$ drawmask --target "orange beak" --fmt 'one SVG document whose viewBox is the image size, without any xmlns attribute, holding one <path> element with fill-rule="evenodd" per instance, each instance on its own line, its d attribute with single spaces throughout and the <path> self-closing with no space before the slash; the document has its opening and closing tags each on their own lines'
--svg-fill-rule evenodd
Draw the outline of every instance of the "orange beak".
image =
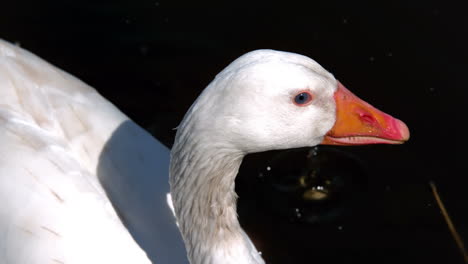
<svg viewBox="0 0 468 264">
<path fill-rule="evenodd" d="M 333 127 L 326 135 L 321 144 L 330 145 L 353 145 L 376 144 L 401 144 L 408 140 L 410 135 L 408 128 L 403 122 L 375 108 L 355 95 L 338 82 L 338 88 L 334 95 L 336 106 L 336 121 Z"/>
</svg>

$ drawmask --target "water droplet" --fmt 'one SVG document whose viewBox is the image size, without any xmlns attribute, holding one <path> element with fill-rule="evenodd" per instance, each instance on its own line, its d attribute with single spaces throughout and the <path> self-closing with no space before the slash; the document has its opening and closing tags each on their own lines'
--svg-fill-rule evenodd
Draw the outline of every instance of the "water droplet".
<svg viewBox="0 0 468 264">
<path fill-rule="evenodd" d="M 313 156 L 317 156 L 318 154 L 318 148 L 316 147 L 315 146 L 312 150 L 312 152 Z"/>
<path fill-rule="evenodd" d="M 302 218 L 302 214 L 300 209 L 299 208 L 295 208 L 295 215 L 296 219 L 298 219 Z"/>
<path fill-rule="evenodd" d="M 318 155 L 318 147 L 312 147 L 314 148 L 310 148 L 312 149 L 308 152 L 307 157 L 308 158 L 314 157 Z"/>
<path fill-rule="evenodd" d="M 337 227 L 339 231 L 340 230 L 343 230 L 343 225 L 342 227 L 341 225 Z"/>
<path fill-rule="evenodd" d="M 267 166 L 266 169 L 267 171 L 271 171 L 271 167 L 269 166 Z"/>
</svg>

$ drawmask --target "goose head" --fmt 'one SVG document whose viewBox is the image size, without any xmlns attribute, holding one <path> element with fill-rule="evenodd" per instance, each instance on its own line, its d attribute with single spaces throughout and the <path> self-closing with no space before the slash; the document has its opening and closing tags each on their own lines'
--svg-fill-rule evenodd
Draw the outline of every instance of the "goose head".
<svg viewBox="0 0 468 264">
<path fill-rule="evenodd" d="M 404 123 L 376 109 L 350 92 L 327 71 L 312 59 L 298 54 L 269 50 L 258 50 L 246 54 L 233 62 L 227 68 L 217 75 L 215 79 L 201 94 L 187 114 L 182 124 L 190 123 L 191 134 L 204 135 L 211 144 L 219 144 L 226 148 L 248 153 L 270 150 L 314 146 L 319 144 L 350 145 L 384 143 L 401 143 L 408 139 L 409 135 L 408 129 Z"/>
<path fill-rule="evenodd" d="M 243 55 L 228 66 L 207 86 L 188 111 L 178 129 L 171 155 L 170 181 L 175 211 L 191 263 L 262 263 L 261 258 L 239 225 L 236 213 L 236 196 L 234 192 L 234 180 L 243 156 L 248 153 L 272 150 L 314 146 L 319 144 L 348 145 L 375 144 L 399 144 L 409 139 L 409 130 L 403 122 L 380 111 L 353 94 L 316 62 L 308 57 L 292 53 L 270 50 L 258 50 Z"/>
</svg>

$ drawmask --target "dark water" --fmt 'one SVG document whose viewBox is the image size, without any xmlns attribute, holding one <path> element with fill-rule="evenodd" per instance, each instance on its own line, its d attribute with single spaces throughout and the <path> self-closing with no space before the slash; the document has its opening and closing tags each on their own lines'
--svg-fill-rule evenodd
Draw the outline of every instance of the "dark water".
<svg viewBox="0 0 468 264">
<path fill-rule="evenodd" d="M 239 211 L 241 222 L 269 263 L 333 263 L 371 261 L 378 263 L 464 263 L 436 205 L 428 181 L 434 181 L 462 238 L 468 239 L 467 175 L 463 152 L 467 149 L 465 125 L 468 120 L 465 109 L 468 96 L 466 81 L 468 34 L 468 19 L 461 4 L 425 1 L 376 3 L 365 5 L 352 4 L 348 1 L 324 1 L 298 5 L 289 2 L 244 4 L 238 2 L 158 1 L 9 1 L 2 4 L 0 20 L 0 37 L 16 42 L 95 87 L 121 109 L 168 146 L 172 144 L 175 127 L 198 94 L 221 69 L 244 52 L 259 48 L 270 48 L 301 53 L 317 60 L 351 90 L 380 109 L 406 121 L 411 131 L 411 141 L 401 146 L 371 146 L 341 149 L 338 155 L 351 165 L 353 173 L 339 172 L 344 190 L 332 204 L 305 204 L 274 192 L 270 177 L 263 186 L 257 175 L 282 154 L 277 152 L 251 155 L 246 159 L 236 186 L 240 194 Z M 315 220 L 304 221 L 292 209 Z M 308 212 L 309 205 L 321 213 Z"/>
</svg>

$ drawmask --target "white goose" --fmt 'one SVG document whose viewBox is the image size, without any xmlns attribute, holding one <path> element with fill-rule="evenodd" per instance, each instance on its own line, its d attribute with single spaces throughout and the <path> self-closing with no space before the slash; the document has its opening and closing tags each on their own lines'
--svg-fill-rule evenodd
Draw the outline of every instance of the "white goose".
<svg viewBox="0 0 468 264">
<path fill-rule="evenodd" d="M 187 263 L 183 242 L 167 203 L 169 151 L 89 86 L 22 49 L 0 40 L 0 202 L 0 263 L 151 263 Z M 325 144 L 348 145 L 383 143 L 401 143 L 409 138 L 409 131 L 404 123 L 379 111 L 352 94 L 316 62 L 304 56 L 271 50 L 259 50 L 244 55 L 225 68 L 203 92 L 189 110 L 178 128 L 170 162 L 170 186 L 176 214 L 189 259 L 192 264 L 230 264 L 265 263 L 237 221 L 234 181 L 244 154 L 254 152 Z"/>
</svg>

